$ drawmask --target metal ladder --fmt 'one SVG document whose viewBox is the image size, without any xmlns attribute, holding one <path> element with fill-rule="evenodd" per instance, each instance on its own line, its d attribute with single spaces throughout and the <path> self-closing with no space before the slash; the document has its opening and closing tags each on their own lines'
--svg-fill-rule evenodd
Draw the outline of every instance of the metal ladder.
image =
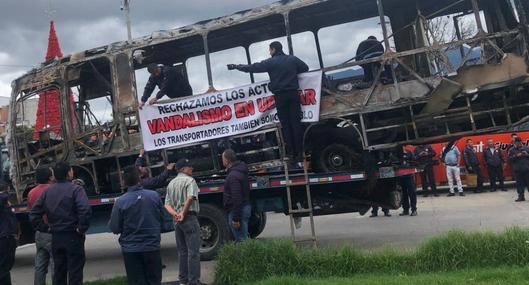
<svg viewBox="0 0 529 285">
<path fill-rule="evenodd" d="M 296 243 L 306 242 L 311 241 L 314 247 L 318 246 L 315 231 L 315 227 L 311 195 L 310 182 L 308 175 L 308 164 L 306 155 L 304 154 L 303 166 L 304 172 L 304 184 L 293 184 L 290 179 L 289 174 L 289 159 L 286 155 L 285 146 L 283 139 L 282 129 L 279 125 L 281 143 L 282 147 L 283 157 L 283 164 L 285 180 L 285 185 L 287 192 L 288 213 L 290 222 L 292 240 Z M 299 214 L 307 214 L 308 212 L 309 216 L 311 229 L 311 237 L 307 239 L 296 239 L 295 226 L 294 215 Z M 292 203 L 292 191 L 291 187 L 294 186 L 305 185 L 306 196 L 307 202 L 307 208 L 300 208 L 294 209 Z"/>
</svg>

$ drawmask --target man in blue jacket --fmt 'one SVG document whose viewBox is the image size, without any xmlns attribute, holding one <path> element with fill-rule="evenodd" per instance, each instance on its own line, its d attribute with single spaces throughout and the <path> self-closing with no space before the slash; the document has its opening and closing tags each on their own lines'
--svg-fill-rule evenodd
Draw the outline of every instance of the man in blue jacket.
<svg viewBox="0 0 529 285">
<path fill-rule="evenodd" d="M 248 237 L 248 223 L 251 215 L 250 192 L 250 184 L 248 176 L 248 168 L 245 163 L 237 159 L 235 152 L 230 149 L 223 151 L 222 158 L 223 164 L 228 170 L 228 174 L 224 185 L 223 198 L 224 206 L 227 212 L 228 225 L 230 226 L 232 233 L 236 242 L 240 242 L 246 240 Z"/>
<path fill-rule="evenodd" d="M 124 169 L 124 180 L 125 184 L 128 188 L 127 192 L 118 199 L 114 205 L 111 215 L 109 226 L 114 234 L 120 234 L 119 241 L 121 246 L 128 280 L 128 284 L 147 285 L 161 284 L 162 272 L 161 256 L 160 253 L 161 226 L 163 218 L 163 209 L 162 202 L 157 192 L 143 188 L 140 184 L 140 179 L 138 171 L 135 167 L 129 166 Z"/>
<path fill-rule="evenodd" d="M 261 73 L 268 72 L 270 79 L 269 88 L 274 95 L 277 112 L 280 121 L 288 155 L 292 156 L 297 160 L 301 160 L 303 153 L 303 127 L 301 123 L 301 110 L 300 99 L 298 93 L 299 85 L 297 75 L 308 71 L 309 69 L 306 63 L 294 56 L 284 54 L 280 41 L 274 41 L 269 45 L 270 58 L 260 62 L 249 65 L 242 65 L 228 64 L 228 70 L 236 69 L 240 71 L 254 73 Z"/>
<path fill-rule="evenodd" d="M 47 215 L 48 223 L 52 237 L 52 253 L 54 264 L 53 285 L 59 285 L 65 284 L 74 285 L 81 285 L 83 282 L 83 270 L 85 262 L 85 252 L 84 248 L 85 238 L 85 234 L 88 229 L 91 210 L 84 188 L 71 182 L 74 174 L 73 170 L 67 162 L 60 162 L 53 168 L 53 172 L 55 179 L 55 183 L 49 186 L 47 190 L 42 193 L 30 212 L 29 217 L 32 224 L 35 229 L 41 229 L 44 215 Z"/>
</svg>

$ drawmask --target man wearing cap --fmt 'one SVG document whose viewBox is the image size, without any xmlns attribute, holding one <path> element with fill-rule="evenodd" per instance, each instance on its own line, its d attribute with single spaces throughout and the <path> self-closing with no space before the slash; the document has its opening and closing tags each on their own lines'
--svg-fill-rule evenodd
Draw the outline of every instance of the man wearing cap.
<svg viewBox="0 0 529 285">
<path fill-rule="evenodd" d="M 187 78 L 182 73 L 182 72 L 175 67 L 171 66 L 164 66 L 154 63 L 148 65 L 147 70 L 151 74 L 145 87 L 143 95 L 141 98 L 140 107 L 141 109 L 147 101 L 151 105 L 155 103 L 165 95 L 171 98 L 183 97 L 192 95 L 192 89 Z M 158 86 L 159 90 L 155 97 L 149 100 L 149 98 L 153 92 L 156 86 Z"/>
<path fill-rule="evenodd" d="M 192 176 L 193 168 L 188 158 L 182 158 L 176 162 L 176 168 L 179 174 L 168 184 L 165 202 L 165 209 L 172 215 L 175 222 L 175 233 L 179 258 L 179 280 L 181 284 L 194 285 L 204 284 L 200 282 L 200 253 L 199 251 L 201 242 L 200 233 L 200 227 L 197 216 L 199 209 L 199 205 L 198 196 L 199 188 L 195 180 Z"/>
<path fill-rule="evenodd" d="M 45 215 L 41 224 L 41 228 L 37 228 L 35 232 L 35 245 L 36 249 L 35 262 L 34 285 L 46 285 L 46 276 L 48 272 L 48 267 L 50 264 L 53 269 L 52 251 L 51 247 L 52 239 L 46 215 Z M 27 195 L 28 210 L 32 209 L 34 205 L 41 196 L 43 192 L 47 190 L 52 182 L 53 176 L 51 169 L 48 167 L 40 167 L 36 169 L 36 178 L 37 186 L 32 189 Z"/>
<path fill-rule="evenodd" d="M 529 191 L 529 148 L 523 145 L 521 137 L 514 137 L 514 146 L 510 148 L 508 155 L 509 155 L 509 161 L 511 162 L 517 187 L 518 197 L 515 201 L 520 202 L 525 201 L 525 196 L 524 194 L 526 187 Z"/>
<path fill-rule="evenodd" d="M 135 166 L 137 167 L 140 177 L 140 184 L 146 189 L 156 190 L 157 189 L 162 188 L 167 186 L 167 179 L 169 178 L 170 172 L 175 167 L 175 163 L 170 163 L 166 165 L 162 173 L 156 176 L 152 177 L 149 174 L 147 166 L 147 162 L 145 158 L 145 150 L 141 148 L 138 158 L 136 159 Z"/>
<path fill-rule="evenodd" d="M 228 70 L 238 70 L 243 72 L 260 73 L 268 72 L 270 79 L 269 88 L 274 95 L 278 118 L 281 124 L 282 131 L 287 150 L 287 155 L 294 157 L 298 161 L 302 160 L 303 153 L 303 126 L 301 122 L 301 111 L 300 98 L 298 94 L 299 85 L 298 78 L 298 74 L 306 72 L 310 69 L 307 64 L 295 56 L 284 54 L 281 42 L 275 41 L 269 45 L 269 51 L 271 58 L 250 65 L 234 64 L 228 64 Z"/>
<path fill-rule="evenodd" d="M 133 166 L 129 166 L 123 169 L 124 184 L 129 188 L 126 193 L 119 197 L 113 207 L 109 224 L 110 228 L 114 234 L 120 234 L 119 241 L 122 251 L 128 282 L 129 284 L 146 285 L 160 285 L 162 277 L 162 268 L 160 250 L 161 228 L 163 217 L 163 207 L 159 194 L 154 191 L 143 188 L 140 183 L 138 170 Z"/>
<path fill-rule="evenodd" d="M 31 223 L 35 229 L 41 228 L 44 222 L 43 218 L 46 214 L 52 237 L 52 253 L 54 264 L 53 285 L 60 285 L 65 284 L 74 285 L 83 284 L 83 271 L 85 263 L 85 251 L 84 247 L 85 239 L 85 234 L 88 229 L 91 212 L 87 196 L 83 187 L 72 183 L 71 181 L 74 175 L 73 170 L 68 162 L 58 162 L 53 169 L 55 181 L 47 190 L 42 193 L 30 212 L 29 216 Z"/>
<path fill-rule="evenodd" d="M 10 271 L 12 268 L 15 260 L 16 242 L 16 237 L 18 233 L 18 229 L 16 217 L 9 205 L 8 196 L 5 192 L 7 189 L 7 184 L 0 182 L 0 284 L 5 285 L 12 285 L 11 280 Z"/>
</svg>

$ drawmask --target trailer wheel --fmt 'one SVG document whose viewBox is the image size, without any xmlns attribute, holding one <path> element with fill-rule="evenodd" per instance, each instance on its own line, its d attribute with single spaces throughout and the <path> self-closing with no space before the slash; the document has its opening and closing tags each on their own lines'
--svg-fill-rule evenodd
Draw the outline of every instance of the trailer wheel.
<svg viewBox="0 0 529 285">
<path fill-rule="evenodd" d="M 200 250 L 201 260 L 212 260 L 217 254 L 221 246 L 232 238 L 226 219 L 226 215 L 224 211 L 218 207 L 210 204 L 201 204 L 198 218 L 200 226 L 201 246 Z"/>
<path fill-rule="evenodd" d="M 361 155 L 354 151 L 354 149 L 350 146 L 338 143 L 334 143 L 324 147 L 320 150 L 315 152 L 314 162 L 314 166 L 315 170 L 323 172 L 336 172 L 345 171 L 358 170 L 362 169 L 362 160 Z"/>
<path fill-rule="evenodd" d="M 253 212 L 251 217 L 250 218 L 248 227 L 248 231 L 250 238 L 255 238 L 259 236 L 263 231 L 265 227 L 267 219 L 266 213 L 264 212 L 259 213 L 255 212 Z"/>
</svg>

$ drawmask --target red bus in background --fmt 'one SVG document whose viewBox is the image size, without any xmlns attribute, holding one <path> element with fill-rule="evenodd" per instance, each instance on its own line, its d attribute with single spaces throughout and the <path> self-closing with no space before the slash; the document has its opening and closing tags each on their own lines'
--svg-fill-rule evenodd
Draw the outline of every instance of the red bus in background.
<svg viewBox="0 0 529 285">
<path fill-rule="evenodd" d="M 508 150 L 512 145 L 512 133 L 516 133 L 521 138 L 525 145 L 529 145 L 529 131 L 499 133 L 462 137 L 456 141 L 456 145 L 461 153 L 461 157 L 462 155 L 468 139 L 472 139 L 481 165 L 482 172 L 485 178 L 485 182 L 488 182 L 488 173 L 483 156 L 483 152 L 488 148 L 487 141 L 490 137 L 494 140 L 495 144 L 499 144 L 507 164 L 506 168 L 504 168 L 504 173 L 505 181 L 513 181 L 511 166 L 508 160 Z M 447 186 L 447 180 L 445 168 L 440 159 L 442 149 L 445 145 L 445 143 L 439 143 L 435 144 L 430 144 L 436 153 L 437 165 L 434 165 L 434 171 L 436 183 L 439 186 Z M 461 176 L 463 184 L 466 184 L 466 172 L 463 158 L 460 159 Z M 420 174 L 416 174 L 416 181 L 418 186 L 422 185 L 421 184 Z M 405 148 L 413 152 L 416 146 L 406 146 Z M 418 190 L 422 189 L 419 186 Z"/>
</svg>

